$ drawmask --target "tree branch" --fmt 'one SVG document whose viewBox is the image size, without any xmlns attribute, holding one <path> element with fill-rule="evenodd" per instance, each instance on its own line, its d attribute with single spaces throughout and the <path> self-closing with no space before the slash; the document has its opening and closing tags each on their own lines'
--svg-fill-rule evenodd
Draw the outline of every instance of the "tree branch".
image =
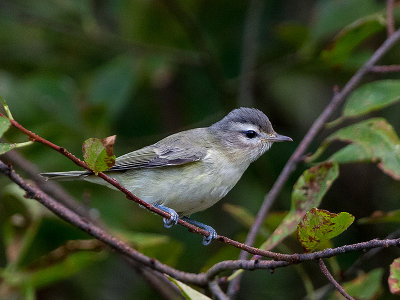
<svg viewBox="0 0 400 300">
<path fill-rule="evenodd" d="M 286 164 L 281 173 L 268 194 L 267 194 L 247 237 L 245 244 L 249 245 L 253 244 L 258 231 L 270 208 L 292 172 L 293 172 L 298 163 L 312 141 L 320 131 L 328 120 L 336 110 L 343 102 L 353 89 L 359 84 L 362 79 L 371 69 L 376 63 L 400 39 L 400 30 L 398 30 L 386 40 L 384 42 L 374 53 L 371 57 L 351 78 L 343 88 L 343 89 L 334 95 L 331 101 L 320 115 L 314 122 L 303 139 L 298 146 Z"/>
<path fill-rule="evenodd" d="M 88 218 L 98 226 L 106 229 L 105 224 L 98 219 L 94 220 L 90 218 L 89 209 L 82 205 L 66 192 L 60 185 L 55 182 L 43 180 L 43 177 L 39 175 L 39 170 L 34 164 L 24 158 L 17 151 L 13 150 L 2 155 L 5 160 L 17 166 L 25 172 L 43 192 L 56 199 L 69 209 L 81 216 Z M 137 262 L 124 256 L 122 256 L 146 281 L 166 299 L 177 299 L 180 294 L 179 289 L 169 280 L 156 271 L 144 266 Z M 67 243 L 67 249 L 71 248 L 70 243 Z M 97 240 L 93 240 L 99 243 L 104 244 Z M 48 258 L 46 255 L 44 259 Z"/>
<path fill-rule="evenodd" d="M 2 155 L 6 162 L 9 162 L 23 170 L 25 174 L 27 174 L 29 178 L 31 178 L 42 191 L 51 196 L 55 198 L 64 205 L 81 216 L 90 217 L 88 209 L 77 201 L 65 191 L 61 187 L 60 185 L 53 181 L 45 181 L 42 176 L 39 175 L 40 172 L 36 166 L 27 160 L 23 157 L 15 150 L 12 150 Z"/>
<path fill-rule="evenodd" d="M 386 12 L 387 30 L 387 34 L 389 38 L 395 31 L 394 18 L 394 0 L 387 0 L 386 3 Z"/>
<path fill-rule="evenodd" d="M 217 299 L 222 300 L 229 300 L 230 298 L 223 292 L 218 283 L 218 280 L 214 280 L 209 282 L 209 288 L 212 293 Z"/>
<path fill-rule="evenodd" d="M 320 259 L 318 260 L 320 268 L 322 272 L 327 278 L 334 286 L 346 299 L 350 300 L 354 300 L 354 298 L 349 295 L 345 292 L 343 288 L 334 278 L 330 273 L 323 261 L 324 260 Z"/>
<path fill-rule="evenodd" d="M 106 244 L 124 256 L 140 264 L 142 268 L 147 267 L 153 270 L 170 275 L 180 281 L 204 287 L 220 273 L 227 270 L 232 270 L 243 269 L 247 270 L 266 269 L 272 270 L 290 265 L 322 258 L 327 258 L 349 252 L 377 248 L 399 247 L 400 243 L 400 238 L 394 239 L 379 240 L 375 239 L 370 241 L 347 245 L 335 248 L 330 248 L 317 252 L 301 254 L 283 255 L 288 260 L 230 260 L 220 262 L 214 265 L 205 273 L 190 273 L 178 270 L 164 264 L 153 258 L 146 256 L 127 245 L 127 244 L 112 236 L 99 227 L 68 209 L 46 194 L 37 188 L 29 185 L 13 170 L 0 160 L 0 172 L 8 177 L 25 191 L 28 198 L 35 199 L 59 217 Z"/>
<path fill-rule="evenodd" d="M 369 261 L 370 260 L 384 249 L 384 247 L 379 247 L 377 248 L 372 248 L 366 252 L 362 253 L 364 254 L 358 258 L 348 269 L 343 272 L 342 277 L 345 280 L 351 276 L 356 274 L 363 262 Z M 331 285 L 330 284 L 328 289 L 326 285 L 318 289 L 322 292 L 321 293 L 317 293 L 319 297 L 315 299 L 324 299 L 326 298 L 328 294 L 333 288 L 331 289 Z M 400 230 L 390 233 L 385 239 L 389 240 L 390 239 L 400 238 Z"/>
<path fill-rule="evenodd" d="M 400 65 L 382 65 L 380 66 L 373 66 L 370 71 L 376 73 L 391 73 L 400 72 Z"/>
<path fill-rule="evenodd" d="M 91 171 L 87 164 L 75 156 L 64 148 L 57 145 L 45 139 L 30 131 L 14 120 L 10 120 L 10 123 L 16 128 L 28 136 L 31 140 L 47 146 L 53 149 L 67 157 L 77 165 Z M 264 250 L 249 246 L 224 236 L 218 235 L 216 240 L 243 250 L 248 252 L 254 255 L 258 255 L 264 257 L 272 258 L 276 260 L 291 260 L 290 255 L 282 254 Z M 128 199 L 133 201 L 153 212 L 165 218 L 170 218 L 170 214 L 142 200 L 133 194 L 114 179 L 102 172 L 98 172 L 98 176 L 115 187 L 126 195 Z M 188 228 L 192 232 L 205 236 L 209 236 L 209 232 L 191 224 L 179 218 L 178 224 Z M 0 111 L 0 116 L 5 116 L 1 113 Z"/>
<path fill-rule="evenodd" d="M 330 102 L 319 116 L 314 122 L 286 164 L 271 189 L 266 195 L 253 224 L 250 229 L 246 239 L 245 244 L 251 246 L 253 245 L 258 232 L 269 211 L 281 190 L 291 174 L 295 169 L 308 147 L 316 136 L 321 130 L 325 124 L 336 110 L 344 101 L 350 93 L 360 82 L 363 78 L 371 69 L 394 44 L 398 42 L 400 38 L 400 30 L 398 30 L 389 37 L 383 43 L 374 53 L 371 57 L 350 79 L 341 91 L 335 92 Z M 241 275 L 238 275 L 230 284 L 230 291 L 229 295 L 233 295 L 234 291 L 232 290 L 238 290 L 240 282 Z M 247 252 L 241 251 L 239 259 L 246 259 L 248 256 Z"/>
<path fill-rule="evenodd" d="M 176 300 L 185 299 L 182 294 L 178 287 L 162 274 L 146 266 L 142 266 L 137 262 L 130 259 L 125 259 L 130 263 L 134 269 L 140 273 L 148 284 L 156 290 L 163 298 L 172 300 Z"/>
<path fill-rule="evenodd" d="M 182 272 L 159 262 L 152 258 L 146 256 L 130 247 L 125 243 L 110 235 L 102 229 L 62 205 L 51 197 L 44 193 L 36 187 L 29 186 L 15 171 L 1 161 L 0 162 L 0 172 L 4 174 L 24 190 L 26 191 L 26 197 L 37 200 L 39 202 L 59 217 L 77 227 L 90 235 L 112 247 L 120 253 L 150 268 L 169 275 L 182 281 L 197 284 L 201 286 L 206 284 L 206 279 L 205 274 L 201 275 L 190 273 Z"/>
</svg>

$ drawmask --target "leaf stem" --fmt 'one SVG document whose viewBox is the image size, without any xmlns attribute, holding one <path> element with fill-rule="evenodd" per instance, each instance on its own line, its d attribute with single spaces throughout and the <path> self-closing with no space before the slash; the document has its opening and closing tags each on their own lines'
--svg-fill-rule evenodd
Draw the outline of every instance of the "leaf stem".
<svg viewBox="0 0 400 300">
<path fill-rule="evenodd" d="M 8 106 L 5 100 L 1 95 L 0 97 L 0 101 L 1 101 L 7 116 L 10 120 L 14 120 L 14 119 Z"/>
</svg>

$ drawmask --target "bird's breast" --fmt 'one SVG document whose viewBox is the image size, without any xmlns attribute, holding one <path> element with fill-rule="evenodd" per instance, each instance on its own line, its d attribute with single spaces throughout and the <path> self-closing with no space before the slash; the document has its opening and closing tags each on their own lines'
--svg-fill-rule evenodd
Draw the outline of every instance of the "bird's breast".
<svg viewBox="0 0 400 300">
<path fill-rule="evenodd" d="M 236 184 L 246 169 L 248 165 L 240 165 L 232 163 L 227 157 L 217 157 L 218 153 L 209 151 L 208 155 L 200 161 L 195 162 L 182 165 L 148 169 L 134 169 L 114 177 L 137 196 L 147 202 L 153 204 L 161 204 L 167 206 L 184 215 L 189 215 L 196 212 L 204 210 L 213 205 L 226 195 Z"/>
</svg>

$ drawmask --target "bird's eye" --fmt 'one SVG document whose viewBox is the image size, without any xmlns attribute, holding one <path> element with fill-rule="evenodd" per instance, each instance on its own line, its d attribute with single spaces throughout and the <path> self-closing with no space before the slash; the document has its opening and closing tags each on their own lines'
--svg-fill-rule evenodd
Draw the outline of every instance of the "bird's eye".
<svg viewBox="0 0 400 300">
<path fill-rule="evenodd" d="M 252 139 L 256 137 L 257 136 L 257 132 L 256 132 L 253 130 L 252 130 L 245 131 L 245 134 L 247 138 Z"/>
</svg>

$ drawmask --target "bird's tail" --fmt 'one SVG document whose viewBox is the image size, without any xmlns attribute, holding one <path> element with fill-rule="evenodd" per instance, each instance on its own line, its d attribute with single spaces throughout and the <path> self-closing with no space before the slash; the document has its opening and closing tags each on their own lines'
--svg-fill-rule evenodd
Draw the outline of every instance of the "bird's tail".
<svg viewBox="0 0 400 300">
<path fill-rule="evenodd" d="M 85 171 L 69 171 L 67 172 L 55 172 L 41 173 L 39 174 L 47 180 L 49 180 L 48 179 L 61 181 L 78 180 L 82 179 L 92 173 Z"/>
</svg>

